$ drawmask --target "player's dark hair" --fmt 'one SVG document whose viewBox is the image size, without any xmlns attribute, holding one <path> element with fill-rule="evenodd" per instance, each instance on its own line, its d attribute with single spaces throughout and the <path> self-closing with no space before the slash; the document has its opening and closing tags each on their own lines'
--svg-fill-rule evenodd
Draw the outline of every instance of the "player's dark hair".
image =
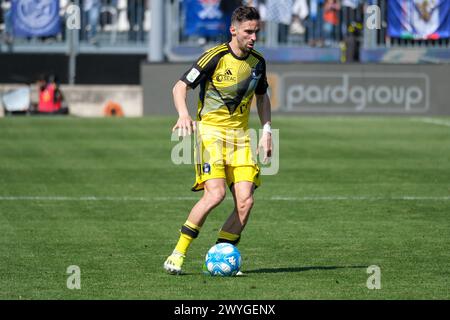
<svg viewBox="0 0 450 320">
<path fill-rule="evenodd" d="M 232 25 L 236 23 L 241 23 L 245 21 L 258 20 L 260 20 L 260 15 L 257 9 L 253 7 L 245 6 L 241 6 L 237 8 L 236 8 L 233 13 L 231 19 L 231 23 Z"/>
</svg>

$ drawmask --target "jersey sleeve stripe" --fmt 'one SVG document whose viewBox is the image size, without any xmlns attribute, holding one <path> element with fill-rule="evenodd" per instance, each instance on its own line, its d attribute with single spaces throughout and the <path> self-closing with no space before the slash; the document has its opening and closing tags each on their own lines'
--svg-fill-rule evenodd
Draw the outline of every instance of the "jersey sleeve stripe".
<svg viewBox="0 0 450 320">
<path fill-rule="evenodd" d="M 257 57 L 261 59 L 264 59 L 263 55 L 259 52 L 253 49 L 252 51 L 252 55 L 253 54 Z"/>
<path fill-rule="evenodd" d="M 202 68 L 204 68 L 212 58 L 213 57 L 220 51 L 222 51 L 227 48 L 225 47 L 221 47 L 223 48 L 218 48 L 214 50 L 212 50 L 199 61 L 198 65 Z"/>
<path fill-rule="evenodd" d="M 200 67 L 203 68 L 216 56 L 220 53 L 228 50 L 228 48 L 224 48 L 220 50 L 215 52 L 214 54 L 209 57 L 204 61 Z"/>
<path fill-rule="evenodd" d="M 210 50 L 204 57 L 199 60 L 198 65 L 202 68 L 209 62 L 214 55 L 220 51 L 223 51 L 223 49 L 227 49 L 225 45 L 220 45 L 222 46 L 219 46 Z"/>
<path fill-rule="evenodd" d="M 226 46 L 224 45 L 226 44 L 221 44 L 219 45 L 218 45 L 207 50 L 204 55 L 203 58 L 212 53 Z"/>
</svg>

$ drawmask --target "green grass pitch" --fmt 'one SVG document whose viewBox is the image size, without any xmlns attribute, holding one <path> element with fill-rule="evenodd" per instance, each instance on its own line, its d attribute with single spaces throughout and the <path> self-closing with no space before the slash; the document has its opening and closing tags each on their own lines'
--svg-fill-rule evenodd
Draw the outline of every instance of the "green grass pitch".
<svg viewBox="0 0 450 320">
<path fill-rule="evenodd" d="M 243 259 L 244 277 L 218 278 L 203 275 L 201 269 L 205 253 L 215 241 L 218 230 L 232 208 L 231 195 L 212 212 L 189 252 L 183 276 L 169 276 L 163 270 L 161 265 L 178 240 L 178 231 L 200 194 L 189 191 L 194 177 L 192 165 L 175 165 L 170 161 L 171 149 L 177 143 L 170 140 L 170 131 L 175 122 L 175 117 L 150 117 L 134 119 L 18 118 L 0 118 L 0 299 L 321 299 L 450 299 L 450 118 L 441 118 L 433 122 L 423 118 L 387 117 L 285 117 L 275 116 L 272 127 L 280 129 L 280 167 L 277 175 L 263 177 L 263 185 L 255 192 L 255 205 L 239 246 Z M 81 290 L 67 288 L 67 268 L 72 265 L 79 266 L 81 273 Z M 381 289 L 368 290 L 366 283 L 369 277 L 367 267 L 377 265 L 381 272 Z M 258 126 L 253 114 L 252 127 Z"/>
</svg>

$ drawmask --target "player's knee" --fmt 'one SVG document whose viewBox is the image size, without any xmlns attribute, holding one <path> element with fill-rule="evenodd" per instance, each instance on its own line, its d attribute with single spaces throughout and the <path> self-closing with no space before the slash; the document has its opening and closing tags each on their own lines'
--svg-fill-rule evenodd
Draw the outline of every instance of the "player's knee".
<svg viewBox="0 0 450 320">
<path fill-rule="evenodd" d="M 226 194 L 225 189 L 214 189 L 216 190 L 206 192 L 205 195 L 205 200 L 212 206 L 216 206 L 222 202 L 225 198 Z"/>
<path fill-rule="evenodd" d="M 254 202 L 253 196 L 251 195 L 248 196 L 243 198 L 242 198 L 237 201 L 237 208 L 239 213 L 246 214 L 250 211 L 253 206 Z"/>
</svg>

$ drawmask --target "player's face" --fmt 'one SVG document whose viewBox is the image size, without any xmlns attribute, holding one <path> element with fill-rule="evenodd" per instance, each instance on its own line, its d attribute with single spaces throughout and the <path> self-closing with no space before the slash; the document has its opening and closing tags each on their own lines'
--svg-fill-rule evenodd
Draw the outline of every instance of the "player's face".
<svg viewBox="0 0 450 320">
<path fill-rule="evenodd" d="M 231 33 L 236 36 L 237 43 L 240 49 L 244 52 L 248 52 L 252 50 L 256 41 L 257 37 L 257 33 L 259 32 L 259 24 L 260 26 L 259 20 L 250 20 L 242 22 L 236 26 L 231 26 Z"/>
</svg>

